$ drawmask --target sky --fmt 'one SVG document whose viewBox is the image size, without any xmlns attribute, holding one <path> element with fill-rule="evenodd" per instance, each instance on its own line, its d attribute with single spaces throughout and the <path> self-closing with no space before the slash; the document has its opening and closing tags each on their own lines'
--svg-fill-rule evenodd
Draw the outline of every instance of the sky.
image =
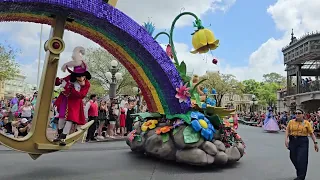
<svg viewBox="0 0 320 180">
<path fill-rule="evenodd" d="M 224 73 L 233 74 L 238 80 L 253 79 L 260 81 L 263 80 L 263 75 L 272 72 L 276 72 L 285 75 L 283 60 L 281 49 L 290 42 L 291 29 L 293 29 L 297 37 L 309 32 L 320 30 L 320 22 L 318 19 L 318 9 L 320 9 L 320 0 L 196 0 L 164 0 L 160 1 L 154 0 L 119 0 L 117 7 L 118 8 L 140 24 L 144 22 L 150 21 L 154 23 L 156 27 L 155 34 L 161 31 L 165 31 L 169 32 L 173 19 L 181 12 L 189 11 L 195 13 L 202 21 L 205 27 L 211 29 L 214 33 L 216 38 L 220 40 L 220 46 L 215 50 L 203 55 L 194 55 L 188 52 L 192 51 L 191 34 L 194 30 L 192 17 L 183 17 L 179 19 L 175 29 L 173 38 L 178 55 L 178 59 L 186 62 L 189 72 L 193 72 L 200 75 L 208 71 L 217 71 Z M 37 83 L 39 48 L 41 48 L 42 54 L 40 59 L 41 65 L 41 69 L 44 61 L 44 56 L 43 45 L 40 46 L 40 35 L 41 26 L 39 24 L 10 22 L 12 23 L 1 23 L 0 28 L 0 43 L 10 45 L 19 50 L 17 60 L 21 67 L 21 72 L 27 77 L 26 81 L 33 84 Z M 61 55 L 60 66 L 64 63 L 70 60 L 72 49 L 77 46 L 90 47 L 100 47 L 95 42 L 69 31 L 65 33 L 64 40 L 66 44 L 66 49 Z M 43 25 L 42 44 L 49 36 L 50 26 Z M 159 43 L 163 46 L 169 42 L 165 36 L 157 39 Z M 213 57 L 219 60 L 217 65 L 212 64 Z M 65 75 L 58 69 L 58 76 Z"/>
</svg>

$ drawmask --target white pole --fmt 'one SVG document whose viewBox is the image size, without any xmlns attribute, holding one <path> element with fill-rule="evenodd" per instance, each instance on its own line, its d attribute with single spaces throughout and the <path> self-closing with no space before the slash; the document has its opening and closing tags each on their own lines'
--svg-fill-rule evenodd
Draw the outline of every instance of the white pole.
<svg viewBox="0 0 320 180">
<path fill-rule="evenodd" d="M 37 89 L 39 89 L 40 72 L 41 57 L 42 47 L 42 38 L 43 28 L 43 24 L 41 24 L 40 39 L 39 49 L 38 64 L 38 68 L 37 83 Z"/>
</svg>

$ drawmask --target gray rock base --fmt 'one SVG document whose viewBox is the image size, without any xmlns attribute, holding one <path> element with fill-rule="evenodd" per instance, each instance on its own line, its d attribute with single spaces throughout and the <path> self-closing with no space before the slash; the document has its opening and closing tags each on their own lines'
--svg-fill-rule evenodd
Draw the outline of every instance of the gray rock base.
<svg viewBox="0 0 320 180">
<path fill-rule="evenodd" d="M 142 138 L 138 141 L 135 139 L 132 141 L 127 140 L 126 142 L 130 147 L 132 151 L 144 153 L 150 156 L 156 157 L 161 159 L 170 160 L 187 164 L 199 166 L 216 165 L 224 165 L 228 163 L 233 163 L 240 160 L 244 153 L 244 147 L 241 143 L 235 144 L 229 148 L 226 148 L 224 144 L 220 140 L 206 141 L 202 138 L 197 142 L 195 143 L 188 144 L 184 142 L 183 131 L 186 126 L 179 126 L 174 136 L 172 133 L 168 134 L 168 138 L 164 141 L 162 136 L 156 134 L 156 130 L 160 127 L 148 131 L 139 133 Z M 135 123 L 135 127 L 141 131 L 139 123 Z M 128 136 L 132 135 L 130 132 Z"/>
</svg>

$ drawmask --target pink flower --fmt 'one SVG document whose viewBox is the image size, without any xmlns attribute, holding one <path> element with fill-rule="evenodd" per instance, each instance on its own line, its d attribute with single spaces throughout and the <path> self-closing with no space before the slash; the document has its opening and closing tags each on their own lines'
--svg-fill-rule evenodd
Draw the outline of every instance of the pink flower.
<svg viewBox="0 0 320 180">
<path fill-rule="evenodd" d="M 175 97 L 178 98 L 180 103 L 183 102 L 187 102 L 188 98 L 189 96 L 190 98 L 189 88 L 187 86 L 188 83 L 184 84 L 186 85 L 180 84 L 182 85 L 178 88 L 176 88 L 177 94 L 176 93 Z"/>
<path fill-rule="evenodd" d="M 168 44 L 166 50 L 167 55 L 172 59 L 173 59 L 173 55 L 171 46 L 172 45 Z"/>
<path fill-rule="evenodd" d="M 128 136 L 128 139 L 131 143 L 133 141 L 136 134 L 136 130 L 134 130 L 130 132 Z"/>
</svg>

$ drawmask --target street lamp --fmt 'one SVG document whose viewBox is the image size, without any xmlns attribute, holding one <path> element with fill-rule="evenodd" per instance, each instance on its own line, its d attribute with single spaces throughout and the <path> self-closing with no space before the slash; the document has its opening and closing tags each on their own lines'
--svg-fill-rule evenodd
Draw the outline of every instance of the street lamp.
<svg viewBox="0 0 320 180">
<path fill-rule="evenodd" d="M 252 101 L 251 99 L 250 104 L 252 106 L 252 110 L 254 113 L 254 106 L 258 104 L 258 100 L 257 100 L 255 95 L 252 95 Z"/>
<path fill-rule="evenodd" d="M 109 68 L 109 72 L 106 73 L 106 76 L 108 80 L 110 85 L 109 92 L 109 97 L 110 99 L 114 99 L 116 96 L 117 83 L 122 80 L 122 73 L 118 72 L 119 70 L 119 65 L 118 61 L 114 60 L 112 60 L 110 64 L 111 66 L 111 68 Z"/>
</svg>

